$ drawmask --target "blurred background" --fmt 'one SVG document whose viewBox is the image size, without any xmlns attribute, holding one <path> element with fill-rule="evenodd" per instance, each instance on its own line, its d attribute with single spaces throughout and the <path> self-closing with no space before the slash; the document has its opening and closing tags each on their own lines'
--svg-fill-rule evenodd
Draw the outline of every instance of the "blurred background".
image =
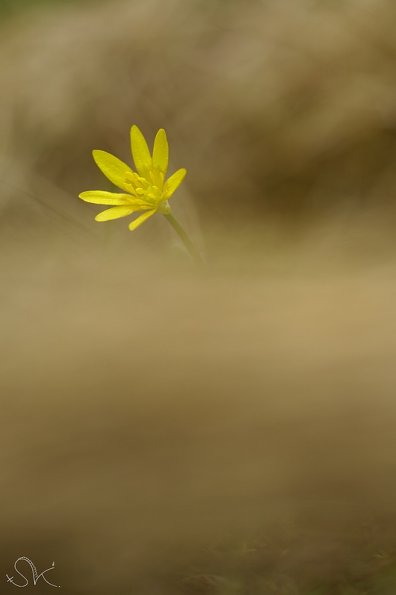
<svg viewBox="0 0 396 595">
<path fill-rule="evenodd" d="M 50 578 L 73 593 L 321 595 L 393 595 L 396 589 L 395 377 L 396 71 L 395 2 L 387 0 L 0 0 L 0 284 L 2 344 L 0 356 L 1 448 L 0 571 L 4 577 L 20 554 L 30 557 L 42 571 L 55 560 L 58 574 Z M 99 224 L 93 218 L 100 208 L 77 199 L 81 190 L 112 188 L 92 161 L 91 149 L 104 149 L 130 162 L 129 128 L 137 123 L 151 143 L 160 126 L 169 134 L 171 171 L 186 166 L 188 177 L 172 199 L 174 210 L 206 257 L 207 267 L 196 271 L 164 219 L 156 216 L 131 235 L 125 219 Z"/>
<path fill-rule="evenodd" d="M 366 243 L 372 227 L 393 238 L 395 171 L 395 45 L 392 26 L 395 16 L 394 3 L 389 0 L 290 1 L 252 0 L 187 0 L 108 2 L 101 0 L 2 0 L 1 79 L 1 114 L 2 228 L 23 231 L 54 227 L 68 219 L 68 228 L 85 226 L 87 233 L 107 233 L 91 223 L 97 207 L 82 207 L 76 196 L 83 189 L 106 184 L 89 155 L 93 148 L 103 148 L 129 161 L 129 127 L 136 122 L 151 141 L 158 127 L 165 127 L 170 137 L 172 168 L 185 166 L 190 173 L 174 204 L 202 233 L 211 249 L 222 231 L 237 244 L 241 235 L 251 239 L 253 227 L 261 239 L 266 233 L 307 231 L 336 219 L 342 237 L 364 224 L 367 230 Z M 138 233 L 153 242 L 166 226 L 153 220 Z M 125 222 L 109 224 L 119 230 Z"/>
</svg>

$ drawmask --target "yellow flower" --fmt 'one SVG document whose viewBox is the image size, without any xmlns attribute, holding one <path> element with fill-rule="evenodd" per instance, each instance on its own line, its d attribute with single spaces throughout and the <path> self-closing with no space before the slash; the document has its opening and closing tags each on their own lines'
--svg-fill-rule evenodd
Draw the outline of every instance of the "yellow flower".
<svg viewBox="0 0 396 595">
<path fill-rule="evenodd" d="M 187 172 L 183 167 L 166 179 L 169 151 L 167 137 L 164 129 L 158 130 L 155 138 L 152 156 L 149 150 L 147 143 L 140 129 L 134 125 L 130 131 L 132 155 L 137 172 L 133 171 L 129 166 L 119 159 L 106 151 L 98 150 L 93 150 L 93 157 L 98 167 L 111 182 L 124 192 L 118 193 L 96 190 L 83 192 L 78 196 L 83 200 L 90 203 L 107 205 L 112 207 L 101 212 L 95 217 L 95 221 L 106 221 L 127 216 L 137 212 L 143 213 L 129 224 L 129 229 L 133 231 L 151 216 L 158 212 L 169 216 L 171 212 L 168 201 L 183 180 Z"/>
</svg>

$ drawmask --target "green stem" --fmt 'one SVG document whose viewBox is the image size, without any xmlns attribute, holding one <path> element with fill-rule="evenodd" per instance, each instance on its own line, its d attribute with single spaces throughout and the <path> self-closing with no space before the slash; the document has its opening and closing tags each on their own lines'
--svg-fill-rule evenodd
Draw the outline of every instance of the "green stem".
<svg viewBox="0 0 396 595">
<path fill-rule="evenodd" d="M 165 213 L 164 215 L 178 235 L 187 250 L 192 257 L 197 263 L 202 264 L 202 259 L 199 253 L 196 249 L 193 243 L 188 235 L 177 219 L 173 215 L 171 212 L 169 213 Z"/>
</svg>

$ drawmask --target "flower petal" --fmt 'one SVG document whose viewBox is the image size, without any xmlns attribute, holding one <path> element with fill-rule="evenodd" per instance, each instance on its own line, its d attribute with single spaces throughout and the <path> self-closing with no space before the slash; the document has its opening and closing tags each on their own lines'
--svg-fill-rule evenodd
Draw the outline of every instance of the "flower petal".
<svg viewBox="0 0 396 595">
<path fill-rule="evenodd" d="M 139 227 L 142 224 L 157 211 L 154 209 L 149 211 L 148 211 L 141 215 L 136 219 L 129 224 L 129 228 L 132 232 L 133 231 Z"/>
<path fill-rule="evenodd" d="M 78 196 L 84 201 L 95 204 L 104 204 L 118 206 L 124 205 L 133 207 L 139 210 L 152 209 L 152 204 L 148 203 L 145 199 L 128 194 L 116 193 L 94 190 L 96 191 L 87 191 L 83 192 Z"/>
<path fill-rule="evenodd" d="M 139 128 L 135 125 L 133 125 L 130 132 L 131 140 L 131 146 L 132 154 L 136 169 L 144 178 L 146 176 L 147 172 L 152 166 L 152 160 L 150 152 L 146 141 L 142 133 Z"/>
<path fill-rule="evenodd" d="M 165 174 L 167 170 L 168 166 L 169 152 L 169 148 L 166 134 L 165 130 L 161 128 L 157 133 L 155 138 L 153 150 L 153 166 L 161 171 Z"/>
<path fill-rule="evenodd" d="M 79 194 L 79 198 L 80 198 L 86 202 L 95 204 L 116 205 L 131 205 L 135 198 L 128 194 L 116 193 L 109 192 L 105 191 L 93 190 L 95 191 L 86 191 Z"/>
<path fill-rule="evenodd" d="M 99 150 L 93 150 L 93 157 L 95 162 L 104 175 L 114 184 L 118 187 L 128 192 L 130 187 L 126 179 L 128 174 L 133 174 L 133 172 L 129 166 L 113 155 L 105 151 Z"/>
<path fill-rule="evenodd" d="M 183 180 L 187 172 L 186 168 L 182 168 L 177 170 L 173 175 L 169 177 L 164 186 L 164 195 L 167 199 L 172 195 L 179 186 Z"/>
<path fill-rule="evenodd" d="M 117 206 L 105 210 L 96 215 L 95 220 L 100 222 L 105 221 L 121 218 L 129 215 L 139 209 L 133 206 Z"/>
</svg>

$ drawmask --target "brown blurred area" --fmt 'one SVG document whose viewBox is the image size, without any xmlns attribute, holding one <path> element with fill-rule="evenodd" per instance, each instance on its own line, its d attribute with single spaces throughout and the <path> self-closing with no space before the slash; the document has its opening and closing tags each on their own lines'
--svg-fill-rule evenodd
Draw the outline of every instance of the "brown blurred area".
<svg viewBox="0 0 396 595">
<path fill-rule="evenodd" d="M 395 79 L 394 2 L 382 0 L 324 2 L 304 1 L 171 0 L 83 1 L 66 4 L 58 1 L 34 11 L 20 13 L 18 18 L 4 20 L 0 45 L 2 204 L 2 226 L 52 225 L 50 211 L 90 230 L 92 210 L 82 208 L 76 196 L 82 188 L 105 184 L 89 154 L 95 146 L 129 159 L 129 126 L 136 122 L 151 140 L 159 127 L 165 127 L 171 139 L 171 167 L 187 166 L 189 173 L 184 189 L 174 198 L 175 209 L 192 211 L 208 240 L 224 229 L 230 234 L 242 228 L 249 234 L 252 221 L 260 228 L 286 221 L 302 226 L 342 215 L 348 227 L 367 216 L 394 220 L 396 89 Z"/>
<path fill-rule="evenodd" d="M 4 577 L 20 554 L 30 557 L 41 570 L 57 562 L 53 580 L 70 594 L 150 594 L 390 595 L 396 589 L 395 420 L 395 319 L 396 73 L 395 3 L 383 0 L 326 1 L 224 0 L 88 0 L 69 3 L 45 2 L 5 14 L 0 22 L 0 164 L 1 434 L 0 572 Z M 188 177 L 172 199 L 174 209 L 204 253 L 208 264 L 197 271 L 159 215 L 132 234 L 125 219 L 98 225 L 93 219 L 100 207 L 84 204 L 77 198 L 82 189 L 112 189 L 92 162 L 91 149 L 101 148 L 129 161 L 129 126 L 136 122 L 150 140 L 160 126 L 168 130 L 172 169 L 187 167 Z"/>
</svg>

